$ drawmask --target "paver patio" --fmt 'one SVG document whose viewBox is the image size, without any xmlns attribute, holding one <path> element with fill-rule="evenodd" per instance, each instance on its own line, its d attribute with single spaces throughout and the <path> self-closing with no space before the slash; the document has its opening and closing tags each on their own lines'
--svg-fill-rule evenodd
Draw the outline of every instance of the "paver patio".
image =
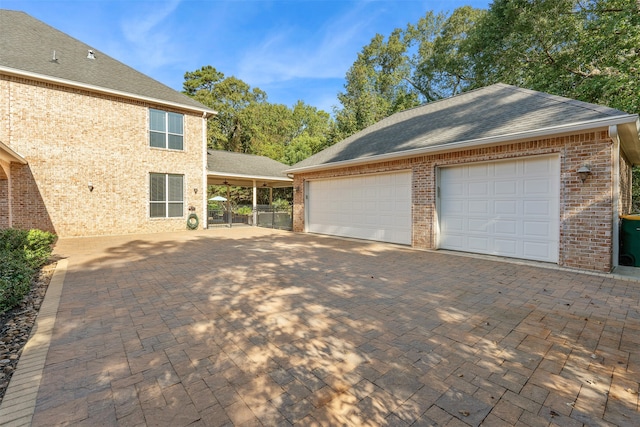
<svg viewBox="0 0 640 427">
<path fill-rule="evenodd" d="M 519 426 L 640 425 L 638 393 L 640 377 L 640 282 L 436 252 L 418 251 L 398 246 L 252 228 L 118 237 L 62 239 L 54 251 L 69 262 L 32 421 L 34 425 L 267 425 L 374 425 Z"/>
</svg>

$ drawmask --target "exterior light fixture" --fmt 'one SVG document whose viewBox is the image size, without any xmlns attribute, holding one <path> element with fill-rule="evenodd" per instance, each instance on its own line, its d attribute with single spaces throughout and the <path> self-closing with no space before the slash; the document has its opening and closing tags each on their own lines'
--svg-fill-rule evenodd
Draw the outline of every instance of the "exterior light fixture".
<svg viewBox="0 0 640 427">
<path fill-rule="evenodd" d="M 194 188 L 194 193 L 197 194 L 198 192 L 198 188 Z"/>
<path fill-rule="evenodd" d="M 584 183 L 589 175 L 591 174 L 591 171 L 590 166 L 585 164 L 580 167 L 577 171 L 577 173 L 582 181 Z"/>
<path fill-rule="evenodd" d="M 88 188 L 91 193 L 94 189 L 94 187 L 92 183 L 92 182 L 88 182 Z"/>
</svg>

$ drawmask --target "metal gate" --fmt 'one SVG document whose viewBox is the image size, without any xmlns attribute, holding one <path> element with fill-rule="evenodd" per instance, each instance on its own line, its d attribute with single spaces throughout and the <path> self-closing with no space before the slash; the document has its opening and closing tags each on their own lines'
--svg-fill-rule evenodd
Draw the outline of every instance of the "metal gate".
<svg viewBox="0 0 640 427">
<path fill-rule="evenodd" d="M 275 207 L 268 205 L 258 205 L 256 209 L 257 215 L 257 225 L 261 227 L 288 230 L 292 230 L 293 226 L 293 207 L 291 206 L 283 208 L 279 207 Z"/>
</svg>

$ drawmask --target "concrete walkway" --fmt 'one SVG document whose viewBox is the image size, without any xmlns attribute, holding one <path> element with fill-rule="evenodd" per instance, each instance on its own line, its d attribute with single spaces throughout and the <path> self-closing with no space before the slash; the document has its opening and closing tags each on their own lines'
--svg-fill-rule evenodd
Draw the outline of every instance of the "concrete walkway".
<svg viewBox="0 0 640 427">
<path fill-rule="evenodd" d="M 638 393 L 640 377 L 640 282 L 436 252 L 417 251 L 397 246 L 251 228 L 101 238 L 61 239 L 55 252 L 68 263 L 56 318 L 38 387 L 33 426 L 67 425 L 250 426 L 294 425 L 599 426 L 640 426 Z"/>
</svg>

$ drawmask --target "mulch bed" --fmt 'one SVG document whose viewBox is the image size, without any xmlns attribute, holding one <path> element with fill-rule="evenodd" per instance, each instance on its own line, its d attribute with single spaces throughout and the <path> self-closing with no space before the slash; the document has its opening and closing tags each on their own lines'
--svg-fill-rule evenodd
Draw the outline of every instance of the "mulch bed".
<svg viewBox="0 0 640 427">
<path fill-rule="evenodd" d="M 16 368 L 23 349 L 29 337 L 39 311 L 47 289 L 56 266 L 56 262 L 43 266 L 32 282 L 31 291 L 18 306 L 0 315 L 0 402 L 2 401 L 10 380 Z"/>
</svg>

